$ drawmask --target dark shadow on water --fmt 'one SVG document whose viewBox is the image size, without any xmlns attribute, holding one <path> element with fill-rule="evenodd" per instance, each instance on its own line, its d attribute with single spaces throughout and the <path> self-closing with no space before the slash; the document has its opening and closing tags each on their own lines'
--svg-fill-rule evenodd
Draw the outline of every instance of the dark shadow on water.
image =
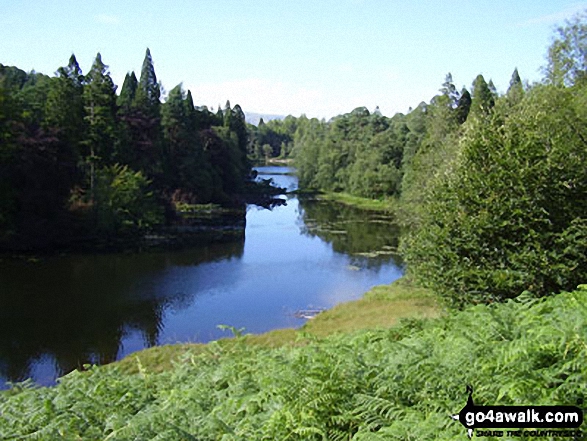
<svg viewBox="0 0 587 441">
<path fill-rule="evenodd" d="M 47 258 L 37 262 L 13 261 L 0 262 L 0 374 L 0 389 L 5 381 L 17 382 L 32 376 L 35 364 L 40 360 L 52 359 L 58 376 L 89 363 L 104 364 L 117 360 L 123 340 L 130 332 L 141 332 L 144 347 L 156 346 L 162 327 L 162 315 L 168 307 L 180 308 L 193 300 L 188 292 L 168 292 L 157 287 L 157 276 L 179 266 L 194 266 L 204 262 L 210 262 L 243 257 L 244 237 L 232 242 L 207 244 L 185 251 L 124 254 L 84 255 Z"/>
</svg>

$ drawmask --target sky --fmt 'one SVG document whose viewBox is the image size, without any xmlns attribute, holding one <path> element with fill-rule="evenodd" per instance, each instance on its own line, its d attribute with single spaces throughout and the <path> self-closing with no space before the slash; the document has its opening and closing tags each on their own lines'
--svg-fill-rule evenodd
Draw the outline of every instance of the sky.
<svg viewBox="0 0 587 441">
<path fill-rule="evenodd" d="M 479 73 L 492 80 L 500 92 L 506 92 L 513 70 L 517 67 L 523 80 L 535 82 L 540 80 L 546 52 L 558 25 L 587 8 L 587 1 L 543 0 L 182 0 L 175 1 L 138 0 L 105 0 L 101 1 L 67 0 L 1 0 L 0 5 L 0 63 L 52 75 L 74 52 L 84 73 L 89 70 L 98 51 L 120 89 L 126 72 L 134 71 L 139 75 L 146 48 L 150 48 L 157 76 L 167 91 L 179 84 L 192 91 L 195 104 L 216 108 L 230 100 L 231 105 L 239 104 L 245 112 L 329 118 L 363 105 L 373 112 L 377 105 L 385 116 L 405 112 L 437 94 L 449 71 L 457 88 L 469 87 Z"/>
</svg>

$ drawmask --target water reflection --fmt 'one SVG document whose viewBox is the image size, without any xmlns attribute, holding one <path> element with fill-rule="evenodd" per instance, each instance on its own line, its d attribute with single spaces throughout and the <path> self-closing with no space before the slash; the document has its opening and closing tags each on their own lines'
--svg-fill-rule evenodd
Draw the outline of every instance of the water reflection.
<svg viewBox="0 0 587 441">
<path fill-rule="evenodd" d="M 358 298 L 372 286 L 391 282 L 401 276 L 400 259 L 392 252 L 397 245 L 396 228 L 388 217 L 374 214 L 366 217 L 364 212 L 336 204 L 305 199 L 300 201 L 296 195 L 281 195 L 279 203 L 270 210 L 252 205 L 247 208 L 245 234 L 231 238 L 229 242 L 201 244 L 184 251 L 149 253 L 65 256 L 46 259 L 39 262 L 0 262 L 0 389 L 6 381 L 19 381 L 31 376 L 40 384 L 52 384 L 56 377 L 86 363 L 107 363 L 149 346 L 181 342 L 204 342 L 227 336 L 217 325 L 224 324 L 255 333 L 286 327 L 297 327 L 306 322 L 293 314 L 300 309 L 329 308 L 341 302 Z M 259 172 L 263 179 L 271 177 L 278 186 L 293 190 L 297 188 L 297 178 L 289 173 L 293 170 L 264 168 Z"/>
<path fill-rule="evenodd" d="M 136 331 L 141 335 L 143 346 L 148 347 L 158 344 L 162 326 L 162 317 L 165 309 L 183 309 L 193 301 L 193 291 L 181 289 L 181 283 L 175 283 L 171 287 L 161 286 L 161 276 L 180 267 L 228 259 L 241 259 L 244 247 L 244 238 L 235 242 L 205 245 L 189 251 L 166 253 L 153 253 L 122 255 L 89 255 L 52 258 L 37 263 L 3 262 L 0 266 L 0 376 L 9 381 L 20 381 L 31 376 L 33 370 L 40 359 L 52 359 L 58 376 L 89 363 L 104 364 L 115 360 L 120 356 L 123 338 Z"/>
<path fill-rule="evenodd" d="M 341 204 L 317 200 L 313 198 L 300 198 L 300 217 L 299 222 L 302 233 L 311 237 L 317 237 L 331 244 L 334 251 L 349 255 L 353 265 L 359 268 L 369 268 L 374 269 L 389 264 L 390 260 L 397 266 L 402 266 L 401 256 L 397 253 L 400 231 L 393 217 L 387 214 L 378 212 L 370 212 Z"/>
</svg>

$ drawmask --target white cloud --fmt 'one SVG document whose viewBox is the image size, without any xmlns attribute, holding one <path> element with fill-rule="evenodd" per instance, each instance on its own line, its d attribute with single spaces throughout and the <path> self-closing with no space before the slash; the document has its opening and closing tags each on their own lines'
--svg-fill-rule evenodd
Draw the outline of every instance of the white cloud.
<svg viewBox="0 0 587 441">
<path fill-rule="evenodd" d="M 120 23 L 120 19 L 118 16 L 105 14 L 100 14 L 95 16 L 95 19 L 98 23 L 110 25 L 116 25 Z"/>
<path fill-rule="evenodd" d="M 522 27 L 536 25 L 555 25 L 560 24 L 562 25 L 564 21 L 573 17 L 574 15 L 587 9 L 587 3 L 577 3 L 571 5 L 564 9 L 558 12 L 537 17 L 530 19 L 518 24 Z"/>
</svg>

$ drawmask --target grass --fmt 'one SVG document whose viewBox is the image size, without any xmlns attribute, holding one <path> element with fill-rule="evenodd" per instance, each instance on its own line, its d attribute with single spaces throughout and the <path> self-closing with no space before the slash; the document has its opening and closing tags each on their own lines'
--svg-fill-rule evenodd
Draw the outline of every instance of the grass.
<svg viewBox="0 0 587 441">
<path fill-rule="evenodd" d="M 393 212 L 397 205 L 397 201 L 394 199 L 387 199 L 377 200 L 355 196 L 345 193 L 326 192 L 324 193 L 319 193 L 318 197 L 319 199 L 337 202 L 347 205 L 353 206 L 365 210 L 374 211 Z"/>
<path fill-rule="evenodd" d="M 411 318 L 430 318 L 439 317 L 443 312 L 436 297 L 429 290 L 415 286 L 411 281 L 404 277 L 389 285 L 376 286 L 365 294 L 363 298 L 340 304 L 329 310 L 322 312 L 298 329 L 288 328 L 275 330 L 261 334 L 246 334 L 242 340 L 246 344 L 268 348 L 275 348 L 287 346 L 304 346 L 315 338 L 322 338 L 335 334 L 340 334 L 369 329 L 379 329 L 388 328 L 398 324 L 400 320 Z M 203 353 L 207 349 L 205 344 L 174 344 L 154 347 L 134 353 L 119 361 L 106 366 L 106 368 L 116 368 L 127 374 L 133 374 L 144 370 L 151 373 L 158 373 L 172 369 L 173 365 L 187 352 L 194 353 Z M 236 343 L 233 338 L 220 339 L 215 343 L 227 349 Z"/>
<path fill-rule="evenodd" d="M 443 314 L 436 297 L 429 290 L 414 286 L 408 279 L 403 278 L 389 285 L 377 286 L 370 290 L 360 300 L 342 303 L 320 314 L 314 319 L 308 321 L 301 330 L 319 337 L 325 337 L 332 334 L 351 332 L 364 329 L 388 328 L 397 324 L 401 319 L 412 318 L 434 318 Z"/>
</svg>

